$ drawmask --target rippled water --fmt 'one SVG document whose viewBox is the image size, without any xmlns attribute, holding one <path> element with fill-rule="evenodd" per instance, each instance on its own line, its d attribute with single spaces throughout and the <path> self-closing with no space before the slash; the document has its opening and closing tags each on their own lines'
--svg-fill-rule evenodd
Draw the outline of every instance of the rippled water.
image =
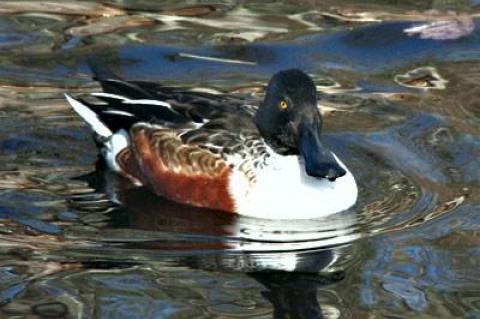
<svg viewBox="0 0 480 319">
<path fill-rule="evenodd" d="M 372 1 L 235 1 L 194 3 L 189 1 L 106 0 L 102 1 L 0 1 L 0 317 L 59 318 L 234 318 L 480 318 L 480 188 L 480 35 L 479 26 L 480 5 L 478 1 Z M 275 71 L 296 66 L 312 74 L 319 89 L 319 104 L 325 117 L 325 140 L 354 173 L 360 186 L 359 200 L 352 209 L 325 219 L 292 222 L 270 221 L 221 214 L 179 205 L 151 195 L 147 190 L 136 188 L 96 166 L 96 149 L 87 128 L 65 103 L 62 92 L 87 93 L 100 89 L 91 78 L 84 59 L 94 53 L 125 78 L 152 81 L 261 98 L 266 81 Z"/>
</svg>

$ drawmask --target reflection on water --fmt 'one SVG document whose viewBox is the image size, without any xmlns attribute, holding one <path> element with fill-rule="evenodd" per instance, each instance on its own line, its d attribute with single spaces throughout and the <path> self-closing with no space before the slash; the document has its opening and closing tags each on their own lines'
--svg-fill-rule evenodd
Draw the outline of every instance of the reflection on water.
<svg viewBox="0 0 480 319">
<path fill-rule="evenodd" d="M 480 317 L 479 230 L 480 133 L 478 85 L 480 81 L 478 16 L 480 7 L 476 1 L 431 1 L 421 2 L 357 1 L 205 2 L 201 4 L 181 1 L 106 0 L 77 2 L 0 1 L 0 311 L 2 317 L 205 318 L 382 318 L 386 317 L 473 318 Z M 347 211 L 323 219 L 290 222 L 254 219 L 184 206 L 157 197 L 101 169 L 88 129 L 66 104 L 62 92 L 85 93 L 98 90 L 83 60 L 94 53 L 125 78 L 146 80 L 261 99 L 266 81 L 277 70 L 293 67 L 301 68 L 312 75 L 319 90 L 319 105 L 325 118 L 325 142 L 343 159 L 354 174 L 360 188 L 358 203 Z"/>
</svg>

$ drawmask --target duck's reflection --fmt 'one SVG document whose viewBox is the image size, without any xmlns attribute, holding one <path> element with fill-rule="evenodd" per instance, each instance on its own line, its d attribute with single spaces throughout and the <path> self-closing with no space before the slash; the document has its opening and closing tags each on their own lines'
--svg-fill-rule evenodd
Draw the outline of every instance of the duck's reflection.
<svg viewBox="0 0 480 319">
<path fill-rule="evenodd" d="M 334 249 L 321 250 L 323 251 L 309 252 L 271 253 L 234 255 L 228 254 L 201 257 L 197 256 L 188 258 L 188 265 L 195 268 L 218 271 L 247 271 L 247 275 L 262 284 L 265 288 L 261 293 L 263 297 L 273 305 L 273 318 L 278 319 L 282 318 L 297 319 L 311 319 L 324 318 L 318 296 L 319 288 L 343 280 L 346 273 L 342 270 L 331 272 L 324 272 L 337 257 Z"/>
<path fill-rule="evenodd" d="M 265 272 L 257 272 L 248 274 L 262 284 L 268 289 L 261 294 L 272 304 L 274 311 L 273 318 L 298 318 L 311 319 L 324 318 L 317 296 L 318 288 L 322 286 L 342 280 L 345 274 L 342 271 L 323 276 L 310 274 L 291 272 L 269 271 Z"/>
<path fill-rule="evenodd" d="M 190 267 L 212 271 L 243 272 L 266 287 L 262 294 L 274 306 L 274 318 L 323 318 L 317 295 L 319 287 L 343 279 L 344 275 L 343 271 L 325 272 L 338 258 L 336 246 L 351 241 L 355 236 L 353 221 L 341 216 L 324 221 L 289 222 L 258 220 L 206 209 L 201 209 L 175 203 L 159 197 L 142 188 L 133 188 L 113 174 L 101 170 L 82 178 L 99 192 L 108 194 L 110 199 L 118 204 L 118 208 L 108 213 L 111 217 L 112 226 L 125 227 L 132 231 L 145 232 L 145 240 L 125 244 L 136 249 L 149 249 L 178 252 L 182 263 Z M 150 240 L 147 235 L 152 233 L 156 235 Z"/>
</svg>

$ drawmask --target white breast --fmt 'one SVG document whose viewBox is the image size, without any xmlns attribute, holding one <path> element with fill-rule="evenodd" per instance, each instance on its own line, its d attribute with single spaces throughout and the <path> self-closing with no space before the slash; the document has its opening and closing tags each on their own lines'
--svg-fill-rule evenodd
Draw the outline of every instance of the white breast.
<svg viewBox="0 0 480 319">
<path fill-rule="evenodd" d="M 242 215 L 270 219 L 313 219 L 340 212 L 352 206 L 356 201 L 358 191 L 354 177 L 342 162 L 334 155 L 342 167 L 347 171 L 346 175 L 331 182 L 326 179 L 316 178 L 307 175 L 303 164 L 297 156 L 283 156 L 276 154 L 272 151 L 272 155 L 265 166 L 256 171 L 256 183 L 252 185 L 245 178 L 242 172 L 234 171 L 230 179 L 230 191 L 236 204 L 237 212 Z"/>
</svg>

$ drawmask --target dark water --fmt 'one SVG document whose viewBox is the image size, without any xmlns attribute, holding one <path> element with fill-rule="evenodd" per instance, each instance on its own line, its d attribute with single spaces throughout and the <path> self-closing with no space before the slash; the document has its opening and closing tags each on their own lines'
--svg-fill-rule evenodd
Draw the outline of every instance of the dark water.
<svg viewBox="0 0 480 319">
<path fill-rule="evenodd" d="M 108 0 L 95 2 L 1 1 L 0 6 L 0 307 L 1 318 L 342 318 L 480 318 L 480 87 L 480 26 L 476 19 L 480 14 L 479 1 L 355 1 L 237 1 L 193 3 L 189 1 Z M 287 222 L 260 220 L 201 211 L 162 200 L 143 189 L 132 189 L 127 183 L 95 167 L 96 150 L 88 129 L 64 102 L 62 92 L 86 93 L 98 90 L 85 64 L 85 57 L 95 54 L 123 77 L 260 97 L 266 82 L 275 71 L 296 66 L 312 74 L 319 89 L 319 103 L 326 120 L 325 140 L 353 171 L 360 188 L 359 200 L 352 209 L 322 220 Z"/>
</svg>

